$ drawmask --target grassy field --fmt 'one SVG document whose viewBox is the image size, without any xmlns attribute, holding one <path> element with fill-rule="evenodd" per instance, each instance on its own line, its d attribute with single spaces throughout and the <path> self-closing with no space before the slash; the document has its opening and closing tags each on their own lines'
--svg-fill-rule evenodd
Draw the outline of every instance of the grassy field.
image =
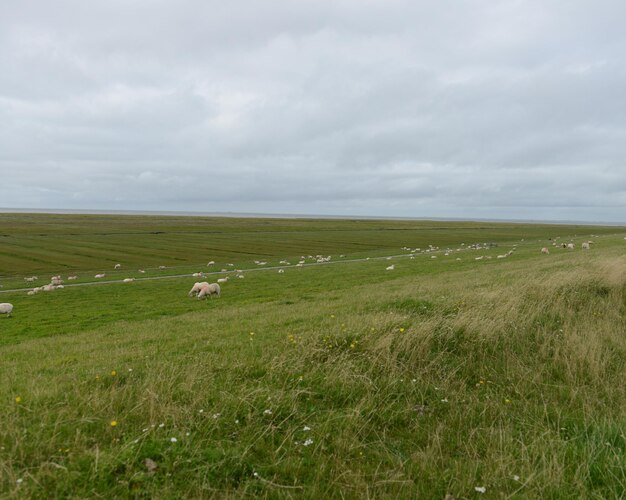
<svg viewBox="0 0 626 500">
<path fill-rule="evenodd" d="M 23 276 L 75 272 L 89 282 L 95 270 L 120 279 L 139 267 L 158 277 L 158 265 L 168 265 L 166 272 L 190 272 L 215 259 L 218 270 L 228 263 L 247 270 L 257 258 L 272 264 L 310 254 L 333 254 L 333 264 L 276 270 L 254 270 L 223 285 L 222 298 L 199 302 L 186 296 L 194 277 L 74 287 L 29 297 L 23 292 L 1 293 L 0 301 L 15 304 L 14 316 L 0 319 L 0 487 L 3 497 L 269 497 L 273 498 L 444 497 L 624 498 L 626 487 L 626 233 L 623 228 L 393 221 L 326 221 L 31 215 L 0 215 L 0 281 L 6 288 L 24 285 Z M 577 243 L 574 252 L 553 247 L 549 237 Z M 431 244 L 441 249 L 409 257 L 403 246 L 425 248 Z M 468 250 L 467 244 L 496 241 L 496 249 Z M 580 251 L 580 241 L 593 239 L 591 251 Z M 541 246 L 550 246 L 550 255 L 539 254 Z M 376 257 L 401 254 L 390 261 Z M 496 258 L 514 248 L 509 258 Z M 113 274 L 117 261 L 124 269 Z"/>
</svg>

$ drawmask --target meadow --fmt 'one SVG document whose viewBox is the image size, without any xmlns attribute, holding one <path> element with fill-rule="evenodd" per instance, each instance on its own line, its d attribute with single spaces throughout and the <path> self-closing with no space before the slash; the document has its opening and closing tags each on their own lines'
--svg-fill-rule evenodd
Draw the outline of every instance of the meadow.
<svg viewBox="0 0 626 500">
<path fill-rule="evenodd" d="M 0 490 L 5 498 L 215 498 L 253 496 L 276 498 L 621 498 L 626 494 L 626 234 L 625 228 L 461 222 L 307 220 L 0 214 L 0 301 L 16 305 L 13 317 L 0 317 Z M 54 274 L 78 273 L 78 285 L 94 281 L 94 272 L 107 272 L 107 280 L 135 276 L 141 266 L 149 279 L 188 273 L 185 277 L 71 287 L 33 296 L 8 289 L 25 287 L 23 277 L 37 274 L 44 283 Z M 195 271 L 207 271 L 206 262 L 214 259 L 216 269 L 243 268 L 244 279 L 232 278 L 222 286 L 222 298 L 201 301 L 186 297 Z M 331 263 L 278 270 L 256 268 L 256 258 L 272 266 L 317 254 L 332 255 Z M 556 240 L 577 243 L 573 251 L 551 245 Z M 476 250 L 469 245 L 488 242 L 498 246 Z M 590 251 L 580 250 L 581 241 L 594 241 Z M 421 248 L 411 259 L 406 247 Z"/>
</svg>

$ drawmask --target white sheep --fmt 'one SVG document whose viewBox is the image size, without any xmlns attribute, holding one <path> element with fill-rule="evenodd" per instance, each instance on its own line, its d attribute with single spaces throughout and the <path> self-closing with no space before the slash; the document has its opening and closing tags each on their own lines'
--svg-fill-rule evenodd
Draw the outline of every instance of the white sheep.
<svg viewBox="0 0 626 500">
<path fill-rule="evenodd" d="M 387 267 L 386 266 L 386 270 L 390 271 L 395 269 L 395 265 L 391 265 Z"/>
<path fill-rule="evenodd" d="M 284 273 L 284 269 L 280 269 L 279 268 L 278 273 L 282 273 L 280 274 Z"/>
<path fill-rule="evenodd" d="M 590 249 L 590 245 L 589 242 L 583 242 L 582 245 L 582 249 L 584 250 L 588 250 Z"/>
<path fill-rule="evenodd" d="M 54 287 L 56 288 L 54 289 L 64 289 L 64 285 L 58 285 Z"/>
<path fill-rule="evenodd" d="M 68 276 L 68 281 L 76 280 L 78 277 L 75 275 L 71 275 L 73 276 Z"/>
<path fill-rule="evenodd" d="M 48 284 L 41 287 L 42 292 L 43 291 L 47 291 L 46 292 L 55 290 L 56 286 L 52 284 Z"/>
<path fill-rule="evenodd" d="M 204 277 L 203 273 L 199 272 L 197 272 L 192 274 L 192 277 Z"/>
<path fill-rule="evenodd" d="M 165 270 L 166 268 L 166 266 L 161 265 L 160 267 L 159 265 L 159 270 Z"/>
<path fill-rule="evenodd" d="M 142 274 L 144 274 L 146 271 L 142 269 L 139 269 L 138 272 Z"/>
<path fill-rule="evenodd" d="M 219 284 L 213 283 L 202 287 L 198 294 L 198 299 L 202 299 L 207 296 L 211 297 L 214 295 L 219 298 L 221 294 L 221 290 Z"/>
<path fill-rule="evenodd" d="M 119 264 L 115 264 L 114 269 L 121 269 L 121 264 L 117 263 Z"/>
<path fill-rule="evenodd" d="M 236 278 L 243 279 L 245 276 L 241 274 L 240 274 L 236 276 L 238 277 Z"/>
<path fill-rule="evenodd" d="M 36 294 L 37 293 L 33 290 L 31 290 L 27 292 L 27 295 L 31 296 Z"/>
<path fill-rule="evenodd" d="M 101 274 L 96 274 L 94 277 L 98 279 L 103 278 L 105 277 L 105 273 L 99 273 Z"/>
<path fill-rule="evenodd" d="M 229 278 L 227 277 L 223 278 L 221 278 L 216 281 L 219 283 L 225 283 L 227 282 Z"/>
<path fill-rule="evenodd" d="M 548 248 L 547 247 L 543 247 L 541 250 L 541 253 L 544 254 L 548 254 L 550 253 Z"/>
<path fill-rule="evenodd" d="M 209 261 L 211 262 L 208 262 L 207 266 L 211 266 L 215 264 L 215 262 L 213 261 Z"/>
<path fill-rule="evenodd" d="M 568 249 L 573 250 L 575 247 L 574 243 L 568 243 L 567 246 Z"/>
<path fill-rule="evenodd" d="M 191 297 L 198 294 L 204 286 L 208 286 L 210 284 L 207 282 L 196 282 L 191 289 L 188 294 L 189 297 Z"/>
<path fill-rule="evenodd" d="M 8 318 L 11 314 L 13 309 L 13 305 L 10 303 L 0 303 L 0 314 L 6 314 Z"/>
<path fill-rule="evenodd" d="M 126 278 L 122 280 L 124 281 L 122 282 L 127 283 L 134 282 L 135 280 L 135 278 Z"/>
</svg>

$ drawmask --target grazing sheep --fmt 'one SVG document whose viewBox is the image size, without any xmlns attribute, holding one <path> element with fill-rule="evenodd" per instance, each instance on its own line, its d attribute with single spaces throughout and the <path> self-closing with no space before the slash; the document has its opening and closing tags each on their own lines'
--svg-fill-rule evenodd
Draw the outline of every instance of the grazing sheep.
<svg viewBox="0 0 626 500">
<path fill-rule="evenodd" d="M 240 274 L 236 276 L 238 277 L 236 278 L 243 279 L 244 277 L 244 275 Z"/>
<path fill-rule="evenodd" d="M 214 295 L 219 298 L 221 294 L 221 290 L 219 284 L 213 283 L 202 287 L 198 295 L 198 299 L 202 299 L 207 296 L 211 297 Z"/>
<path fill-rule="evenodd" d="M 197 272 L 192 274 L 192 277 L 204 277 L 203 273 L 199 272 Z"/>
<path fill-rule="evenodd" d="M 386 269 L 386 270 L 390 271 L 388 270 L 393 270 L 395 269 L 395 265 L 389 265 L 391 266 L 387 266 Z"/>
<path fill-rule="evenodd" d="M 122 280 L 124 281 L 122 282 L 127 283 L 134 282 L 135 280 L 135 278 L 126 278 Z"/>
<path fill-rule="evenodd" d="M 227 277 L 223 278 L 221 278 L 217 280 L 217 283 L 225 283 L 227 282 L 229 278 Z"/>
<path fill-rule="evenodd" d="M 62 284 L 55 286 L 55 289 L 63 289 L 64 287 L 64 285 L 60 285 Z"/>
<path fill-rule="evenodd" d="M 119 264 L 115 264 L 114 269 L 116 269 L 116 270 L 121 268 L 121 264 L 117 263 Z"/>
<path fill-rule="evenodd" d="M 33 290 L 31 290 L 27 292 L 27 295 L 31 296 L 36 294 L 37 293 Z"/>
<path fill-rule="evenodd" d="M 41 290 L 46 292 L 55 290 L 56 286 L 51 284 L 49 284 L 41 287 Z"/>
<path fill-rule="evenodd" d="M 544 254 L 548 254 L 550 253 L 548 248 L 547 247 L 543 247 L 541 250 L 541 253 Z"/>
<path fill-rule="evenodd" d="M 208 262 L 207 266 L 211 266 L 215 264 L 215 262 L 213 261 L 209 261 L 211 262 Z"/>
<path fill-rule="evenodd" d="M 98 279 L 106 277 L 105 276 L 105 274 L 103 273 L 99 273 L 101 274 L 96 274 L 94 277 Z"/>
<path fill-rule="evenodd" d="M 138 272 L 144 274 L 146 271 L 142 269 L 139 269 Z"/>
<path fill-rule="evenodd" d="M 73 276 L 68 276 L 68 281 L 76 280 L 78 277 L 75 275 L 71 275 Z"/>
<path fill-rule="evenodd" d="M 51 281 L 51 284 L 57 286 L 61 285 L 63 282 L 63 281 L 60 277 L 56 276 L 58 277 L 53 277 Z"/>
<path fill-rule="evenodd" d="M 27 282 L 33 282 L 37 280 L 39 278 L 36 276 L 32 276 L 30 277 L 26 277 L 23 279 Z"/>
<path fill-rule="evenodd" d="M 278 273 L 284 273 L 284 269 L 280 269 L 279 268 Z"/>
<path fill-rule="evenodd" d="M 159 270 L 165 270 L 166 268 L 166 266 L 159 266 Z"/>
<path fill-rule="evenodd" d="M 582 249 L 584 250 L 588 250 L 590 249 L 590 245 L 589 242 L 583 242 L 582 245 Z"/>
<path fill-rule="evenodd" d="M 188 294 L 189 297 L 192 297 L 193 295 L 197 295 L 204 286 L 208 286 L 210 284 L 207 282 L 196 282 L 191 289 Z"/>
<path fill-rule="evenodd" d="M 0 314 L 6 314 L 8 318 L 11 314 L 13 309 L 13 305 L 10 303 L 0 303 Z"/>
<path fill-rule="evenodd" d="M 573 250 L 575 247 L 574 243 L 568 243 L 567 246 L 568 249 Z"/>
</svg>

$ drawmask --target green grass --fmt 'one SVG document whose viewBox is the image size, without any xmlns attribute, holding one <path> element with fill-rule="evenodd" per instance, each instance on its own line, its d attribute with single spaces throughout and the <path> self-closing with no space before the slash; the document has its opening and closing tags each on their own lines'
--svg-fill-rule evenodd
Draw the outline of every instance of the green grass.
<svg viewBox="0 0 626 500">
<path fill-rule="evenodd" d="M 622 498 L 626 491 L 626 243 L 619 229 L 534 226 L 374 222 L 362 234 L 349 228 L 353 221 L 282 221 L 103 217 L 99 218 L 29 215 L 1 227 L 22 249 L 38 238 L 43 268 L 28 267 L 29 257 L 7 272 L 17 284 L 22 274 L 97 270 L 98 240 L 89 228 L 97 226 L 110 236 L 128 232 L 132 250 L 145 245 L 154 263 L 166 260 L 169 252 L 181 256 L 181 267 L 210 259 L 250 267 L 259 256 L 271 264 L 288 257 L 321 253 L 351 257 L 403 253 L 399 247 L 498 241 L 500 247 L 488 250 L 394 258 L 395 271 L 387 271 L 385 259 L 248 273 L 223 285 L 222 298 L 200 302 L 185 295 L 195 279 L 185 278 L 68 288 L 29 297 L 24 292 L 0 294 L 0 300 L 15 304 L 14 317 L 0 319 L 0 491 L 7 497 L 232 497 L 254 495 L 275 498 L 379 497 L 422 498 L 467 497 Z M 205 240 L 204 225 L 220 235 L 220 252 L 199 258 L 173 236 L 150 254 L 149 232 L 179 233 Z M 552 249 L 550 256 L 538 253 L 551 236 L 565 235 L 579 243 L 591 233 L 598 235 L 591 251 Z M 54 243 L 59 250 L 48 250 L 49 235 L 71 230 L 89 251 L 77 257 L 65 236 Z M 150 267 L 140 260 L 142 253 L 126 249 L 108 262 Z M 515 244 L 517 251 L 506 259 L 495 259 Z M 157 470 L 149 471 L 145 459 L 156 462 Z M 250 254 L 228 253 L 228 235 L 233 249 Z M 487 487 L 486 495 L 475 492 L 477 485 Z M 476 261 L 478 254 L 494 257 Z"/>
</svg>

